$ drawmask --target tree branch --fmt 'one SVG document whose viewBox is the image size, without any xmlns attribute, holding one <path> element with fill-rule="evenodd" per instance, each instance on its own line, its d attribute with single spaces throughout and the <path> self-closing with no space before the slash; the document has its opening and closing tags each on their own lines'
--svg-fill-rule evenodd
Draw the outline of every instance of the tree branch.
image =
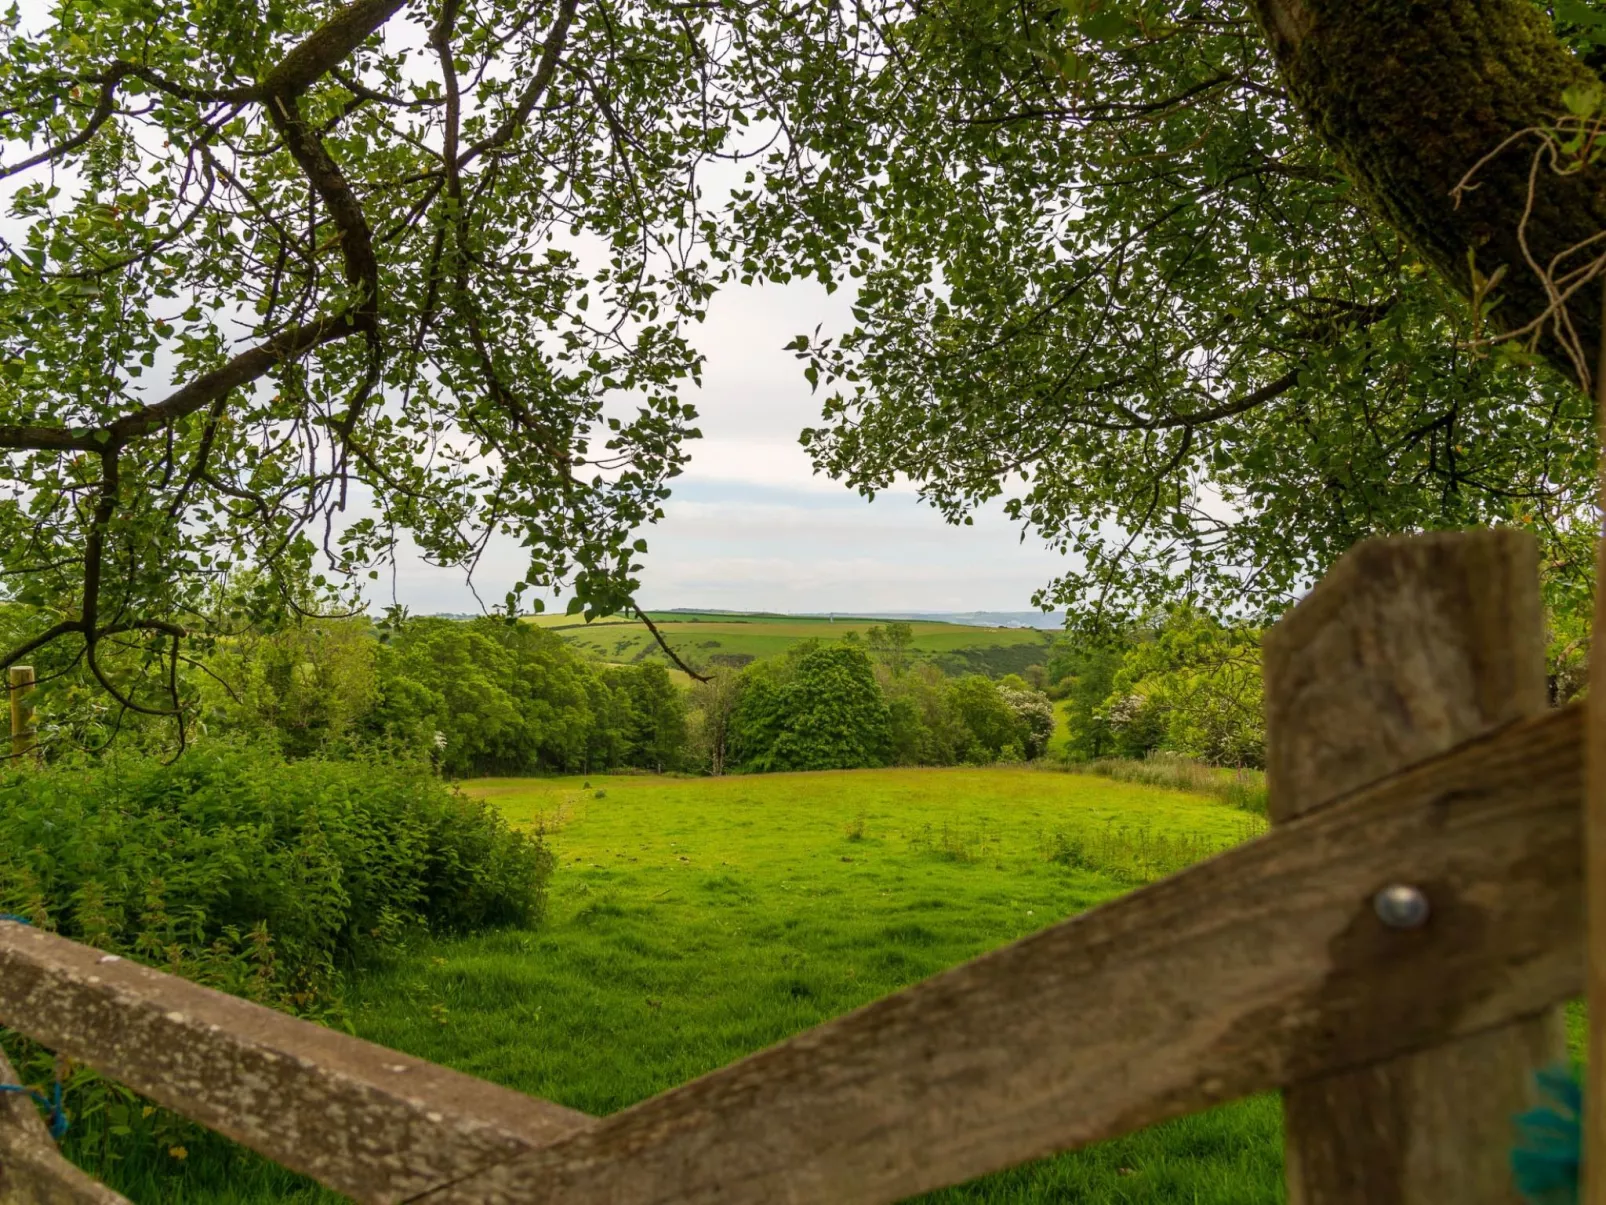
<svg viewBox="0 0 1606 1205">
<path fill-rule="evenodd" d="M 553 26 L 544 42 L 542 55 L 534 77 L 521 95 L 513 111 L 493 133 L 463 153 L 458 166 L 464 166 L 478 157 L 511 141 L 528 119 L 555 76 L 559 57 L 577 6 L 577 0 L 561 0 Z"/>
<path fill-rule="evenodd" d="M 1111 121 L 1154 114 L 1180 105 L 1191 99 L 1227 83 L 1243 82 L 1231 73 L 1221 73 L 1165 99 L 1142 103 L 1114 101 L 1080 107 L 1053 106 L 1028 108 L 995 116 L 978 116 L 965 119 L 967 125 L 994 125 L 1049 118 L 1066 118 L 1089 123 Z"/>
<path fill-rule="evenodd" d="M 377 316 L 378 294 L 378 267 L 369 226 L 361 205 L 339 167 L 330 156 L 322 142 L 307 124 L 294 97 L 275 95 L 266 104 L 270 119 L 328 211 L 339 232 L 347 282 L 359 291 L 356 313 L 370 333 Z"/>
<path fill-rule="evenodd" d="M 631 607 L 641 621 L 647 628 L 659 646 L 676 666 L 695 680 L 701 682 L 708 682 L 712 680 L 710 675 L 701 674 L 685 663 L 670 645 L 646 612 L 631 599 Z"/>
<path fill-rule="evenodd" d="M 117 85 L 126 73 L 127 64 L 114 64 L 113 68 L 102 81 L 100 95 L 85 127 L 76 134 L 14 165 L 0 169 L 0 179 L 4 179 L 67 154 L 89 142 L 114 112 Z"/>
<path fill-rule="evenodd" d="M 294 327 L 237 356 L 219 368 L 198 377 L 163 400 L 130 413 L 103 427 L 0 426 L 0 448 L 101 452 L 203 408 L 234 389 L 259 378 L 278 365 L 298 358 L 314 348 L 371 329 L 371 324 L 344 312 Z"/>
<path fill-rule="evenodd" d="M 290 51 L 281 62 L 260 81 L 258 91 L 261 96 L 292 100 L 345 59 L 368 37 L 384 25 L 404 5 L 404 0 L 354 0 Z"/>
</svg>

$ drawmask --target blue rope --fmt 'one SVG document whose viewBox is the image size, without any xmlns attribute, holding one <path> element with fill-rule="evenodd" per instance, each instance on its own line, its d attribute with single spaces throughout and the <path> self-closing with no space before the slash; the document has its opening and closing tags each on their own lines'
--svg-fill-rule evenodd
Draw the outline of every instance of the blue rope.
<svg viewBox="0 0 1606 1205">
<path fill-rule="evenodd" d="M 5 1093 L 24 1095 L 49 1111 L 48 1126 L 52 1138 L 59 1142 L 65 1135 L 70 1126 L 63 1102 L 63 1084 L 58 1064 L 58 1069 L 48 1094 L 22 1085 L 0 1084 L 0 1095 Z M 0 919 L 31 926 L 31 921 L 27 918 L 16 914 L 0 912 Z"/>
<path fill-rule="evenodd" d="M 1521 1139 L 1513 1150 L 1510 1161 L 1515 1186 L 1534 1205 L 1578 1205 L 1581 1156 L 1582 1089 L 1571 1070 L 1563 1065 L 1536 1072 L 1537 1086 L 1548 1102 L 1513 1118 Z"/>
<path fill-rule="evenodd" d="M 69 1123 L 63 1104 L 63 1083 L 58 1077 L 53 1083 L 48 1094 L 22 1085 L 0 1084 L 0 1094 L 7 1093 L 24 1095 L 49 1111 L 48 1126 L 51 1136 L 59 1142 L 68 1131 Z"/>
</svg>

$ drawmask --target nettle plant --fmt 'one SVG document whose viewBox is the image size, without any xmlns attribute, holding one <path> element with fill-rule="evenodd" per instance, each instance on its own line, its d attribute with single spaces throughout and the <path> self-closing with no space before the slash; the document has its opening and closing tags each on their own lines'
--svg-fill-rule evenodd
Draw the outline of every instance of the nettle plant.
<svg viewBox="0 0 1606 1205">
<path fill-rule="evenodd" d="M 207 636 L 294 613 L 317 588 L 374 576 L 407 534 L 431 561 L 471 569 L 496 532 L 522 540 L 530 564 L 507 609 L 533 588 L 565 587 L 588 615 L 630 605 L 645 544 L 634 533 L 654 520 L 697 430 L 680 390 L 698 378 L 701 357 L 686 335 L 723 279 L 832 270 L 814 224 L 790 220 L 820 172 L 805 143 L 830 140 L 829 77 L 873 67 L 837 14 L 787 5 L 513 0 L 357 0 L 340 8 L 305 0 L 61 0 L 42 21 L 11 12 L 0 31 L 0 173 L 11 193 L 0 253 L 0 445 L 6 489 L 0 504 L 0 591 L 28 621 L 0 656 L 6 665 L 40 655 L 85 668 L 118 709 L 182 718 L 190 703 L 184 680 Z M 740 188 L 754 161 L 767 186 Z"/>
</svg>

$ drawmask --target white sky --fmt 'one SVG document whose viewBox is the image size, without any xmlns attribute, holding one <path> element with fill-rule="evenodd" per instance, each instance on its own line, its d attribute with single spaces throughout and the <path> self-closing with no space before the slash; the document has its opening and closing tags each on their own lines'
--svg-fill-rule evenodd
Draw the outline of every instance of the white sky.
<svg viewBox="0 0 1606 1205">
<path fill-rule="evenodd" d="M 730 289 L 714 297 L 708 320 L 692 334 L 707 356 L 702 390 L 685 395 L 698 407 L 704 438 L 691 444 L 691 464 L 675 482 L 664 521 L 643 533 L 649 544 L 639 601 L 650 608 L 691 607 L 792 612 L 1028 610 L 1032 592 L 1066 569 L 1066 561 L 1032 536 L 1021 542 L 1018 528 L 996 506 L 976 516 L 973 527 L 952 527 L 908 490 L 889 491 L 869 504 L 841 484 L 814 473 L 797 433 L 819 421 L 820 397 L 811 394 L 800 364 L 782 345 L 823 321 L 827 332 L 851 322 L 846 298 L 806 282 Z M 397 565 L 394 596 L 416 613 L 479 610 L 460 573 L 412 561 Z M 474 583 L 487 604 L 499 601 L 524 567 L 518 549 L 509 542 L 489 550 Z"/>
</svg>

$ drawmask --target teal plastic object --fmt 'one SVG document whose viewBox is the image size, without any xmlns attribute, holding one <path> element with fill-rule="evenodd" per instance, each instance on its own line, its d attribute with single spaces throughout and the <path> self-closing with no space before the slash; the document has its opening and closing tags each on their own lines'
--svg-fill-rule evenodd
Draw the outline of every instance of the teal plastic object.
<svg viewBox="0 0 1606 1205">
<path fill-rule="evenodd" d="M 1539 1072 L 1535 1077 L 1542 1097 L 1548 1102 L 1513 1118 L 1519 1137 L 1510 1159 L 1515 1186 L 1534 1205 L 1577 1205 L 1580 1195 L 1582 1089 L 1572 1069 L 1558 1065 Z"/>
</svg>

